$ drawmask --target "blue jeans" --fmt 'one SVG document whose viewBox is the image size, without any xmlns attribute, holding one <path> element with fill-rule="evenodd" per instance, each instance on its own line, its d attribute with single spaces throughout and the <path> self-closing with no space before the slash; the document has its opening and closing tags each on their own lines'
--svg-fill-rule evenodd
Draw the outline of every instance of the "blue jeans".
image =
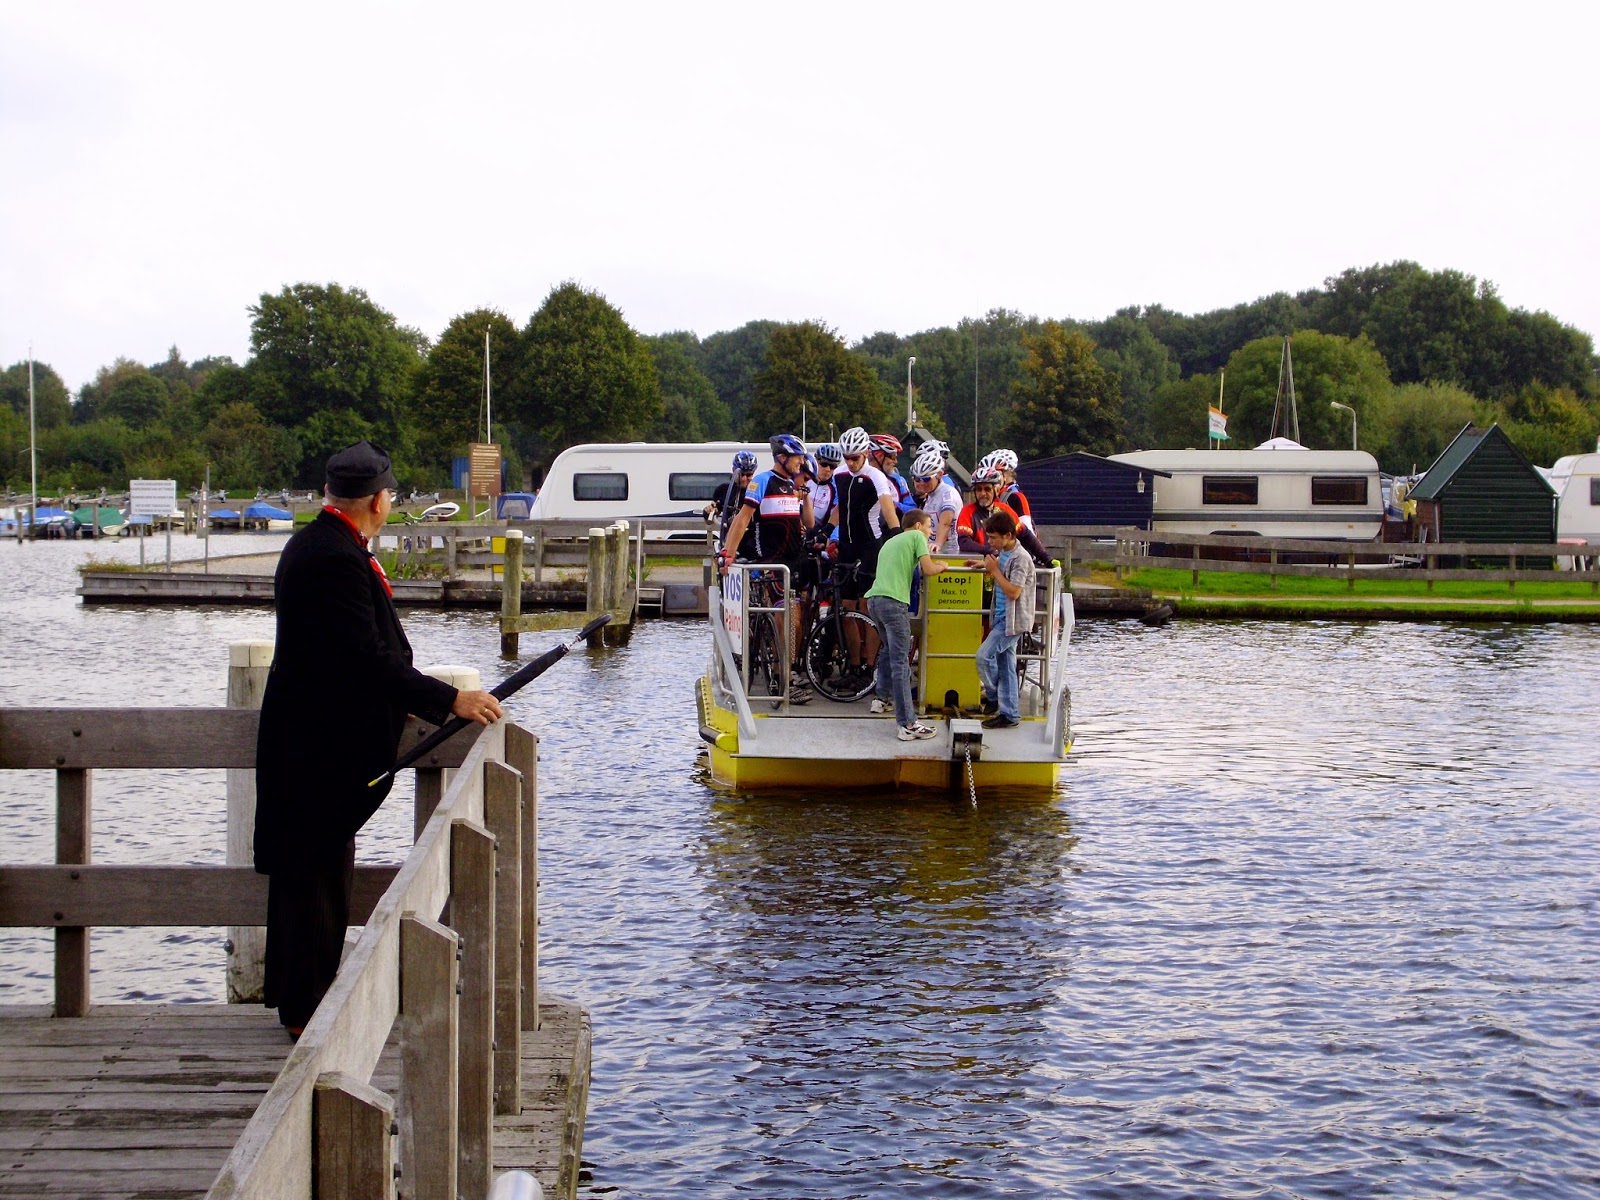
<svg viewBox="0 0 1600 1200">
<path fill-rule="evenodd" d="M 1018 635 L 1006 635 L 1003 623 L 996 622 L 977 651 L 977 666 L 984 695 L 997 701 L 999 713 L 1014 720 L 1020 719 L 1018 690 L 1017 657 Z"/>
<path fill-rule="evenodd" d="M 874 689 L 878 698 L 887 702 L 892 698 L 897 723 L 901 726 L 913 724 L 917 717 L 912 702 L 909 658 L 911 641 L 910 611 L 907 605 L 886 596 L 868 597 L 868 614 L 878 631 L 882 641 L 877 660 Z"/>
</svg>

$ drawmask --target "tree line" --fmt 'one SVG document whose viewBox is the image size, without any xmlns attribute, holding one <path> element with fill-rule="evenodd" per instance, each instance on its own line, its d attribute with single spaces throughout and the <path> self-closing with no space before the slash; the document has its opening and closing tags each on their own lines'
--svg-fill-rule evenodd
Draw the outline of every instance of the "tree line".
<svg viewBox="0 0 1600 1200">
<path fill-rule="evenodd" d="M 317 487 L 329 452 L 365 437 L 388 447 L 405 487 L 448 487 L 451 463 L 492 426 L 517 478 L 537 479 L 559 450 L 585 440 L 701 441 L 793 431 L 818 441 L 854 424 L 898 432 L 903 426 L 908 363 L 918 419 L 965 459 L 999 445 L 1011 445 L 1025 461 L 1081 449 L 1097 452 L 1206 445 L 1208 405 L 1225 410 L 1232 446 L 1253 446 L 1271 434 L 1283 338 L 1290 337 L 1301 442 L 1314 448 L 1349 447 L 1353 433 L 1392 472 L 1425 468 L 1464 424 L 1498 422 L 1534 463 L 1594 448 L 1600 431 L 1600 396 L 1592 338 L 1544 313 L 1508 308 L 1487 281 L 1399 262 L 1346 271 L 1316 288 L 1195 315 L 1131 306 L 1099 321 L 1041 319 L 1005 309 L 909 335 L 881 331 L 848 346 L 826 323 L 756 321 L 702 338 L 688 331 L 642 336 L 605 297 L 572 281 L 556 286 L 522 326 L 494 308 L 462 313 L 434 339 L 403 325 L 358 288 L 301 283 L 264 295 L 250 309 L 250 357 L 242 365 L 222 356 L 186 361 L 175 346 L 160 364 L 117 358 L 74 396 L 49 365 L 33 367 L 41 488 L 48 493 L 123 488 L 129 478 L 170 478 L 233 488 Z M 29 469 L 27 364 L 0 373 L 0 479 L 13 491 L 27 487 Z"/>
</svg>

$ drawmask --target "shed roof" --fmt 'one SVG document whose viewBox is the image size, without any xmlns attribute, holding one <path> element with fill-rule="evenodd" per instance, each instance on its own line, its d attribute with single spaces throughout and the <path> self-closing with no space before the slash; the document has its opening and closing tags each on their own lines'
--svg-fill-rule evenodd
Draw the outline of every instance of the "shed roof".
<svg viewBox="0 0 1600 1200">
<path fill-rule="evenodd" d="M 1485 445 L 1492 441 L 1501 444 L 1512 453 L 1525 469 L 1528 477 L 1537 480 L 1551 496 L 1555 496 L 1556 491 L 1499 427 L 1497 423 L 1486 429 L 1479 429 L 1469 422 L 1445 449 L 1409 493 L 1411 498 L 1422 500 L 1436 500 L 1461 471 Z"/>
</svg>

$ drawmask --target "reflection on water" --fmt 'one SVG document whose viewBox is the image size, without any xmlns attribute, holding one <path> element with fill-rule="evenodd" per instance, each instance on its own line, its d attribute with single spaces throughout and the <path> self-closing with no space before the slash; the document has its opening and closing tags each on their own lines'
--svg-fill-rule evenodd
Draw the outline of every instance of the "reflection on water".
<svg viewBox="0 0 1600 1200">
<path fill-rule="evenodd" d="M 1600 886 L 1595 690 L 1584 681 L 1600 639 L 1590 627 L 1080 623 L 1072 666 L 1077 740 L 1059 792 L 1044 796 L 845 796 L 819 777 L 812 794 L 728 795 L 700 772 L 690 682 L 706 655 L 699 624 L 652 622 L 622 651 L 576 653 L 511 703 L 515 717 L 541 732 L 542 969 L 547 986 L 592 1008 L 596 1058 L 586 1147 L 595 1195 L 1236 1197 L 1600 1195 Z M 0 703 L 221 704 L 228 640 L 271 635 L 264 610 L 81 610 L 56 566 L 76 547 L 0 548 Z M 216 860 L 221 850 L 221 778 L 108 772 L 96 780 L 96 857 L 103 861 Z M 219 998 L 220 930 L 98 932 L 96 989 L 102 997 Z M 493 613 L 413 613 L 406 620 L 422 662 L 466 662 L 502 678 Z M 49 776 L 0 776 L 0 860 L 49 858 Z M 27 933 L 0 938 L 0 1000 L 49 996 L 48 942 Z M 364 859 L 403 853 L 410 802 L 398 797 L 363 838 Z"/>
</svg>

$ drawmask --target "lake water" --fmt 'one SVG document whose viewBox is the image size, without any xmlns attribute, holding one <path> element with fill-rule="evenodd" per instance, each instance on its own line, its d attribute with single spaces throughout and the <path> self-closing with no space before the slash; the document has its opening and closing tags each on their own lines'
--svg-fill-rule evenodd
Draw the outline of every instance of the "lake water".
<svg viewBox="0 0 1600 1200">
<path fill-rule="evenodd" d="M 543 982 L 591 1008 L 596 1040 L 586 1151 L 590 1194 L 627 1197 L 1538 1197 L 1600 1197 L 1600 693 L 1592 682 L 1600 629 L 1578 626 L 1175 623 L 1164 629 L 1103 621 L 1079 624 L 1071 665 L 1077 743 L 1058 792 L 1045 796 L 847 795 L 820 778 L 807 794 L 732 795 L 713 788 L 700 766 L 690 683 L 707 653 L 699 622 L 650 622 L 626 650 L 576 653 L 510 704 L 514 717 L 542 734 Z M 86 555 L 138 557 L 133 547 L 0 544 L 0 704 L 221 705 L 229 641 L 272 635 L 265 609 L 83 609 L 72 596 L 72 565 Z M 222 772 L 149 775 L 97 774 L 95 856 L 101 862 L 221 860 Z M 101 931 L 94 936 L 96 998 L 220 999 L 221 930 Z M 49 775 L 0 776 L 0 861 L 48 861 L 53 850 Z M 409 613 L 419 662 L 465 662 L 502 678 L 494 613 Z M 0 1002 L 49 998 L 48 940 L 27 931 L 0 937 Z M 361 856 L 394 858 L 410 830 L 404 794 L 379 814 Z M 213 550 L 260 547 L 270 539 L 217 539 Z"/>
</svg>

